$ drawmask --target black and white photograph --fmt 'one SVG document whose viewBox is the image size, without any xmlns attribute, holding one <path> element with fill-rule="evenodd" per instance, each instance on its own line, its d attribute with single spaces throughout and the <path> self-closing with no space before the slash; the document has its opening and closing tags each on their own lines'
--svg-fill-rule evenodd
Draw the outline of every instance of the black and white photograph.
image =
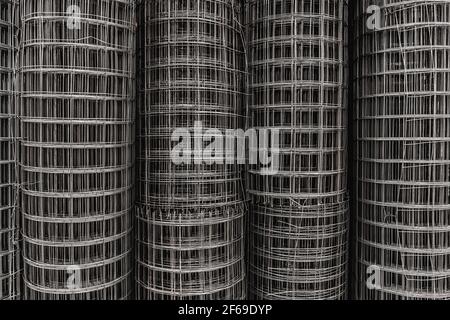
<svg viewBox="0 0 450 320">
<path fill-rule="evenodd" d="M 163 307 L 184 319 L 245 318 L 264 319 L 281 311 L 281 299 L 293 306 L 309 300 L 339 300 L 343 303 L 406 300 L 450 300 L 450 0 L 0 0 L 0 301 L 0 305 L 14 301 L 148 301 L 173 301 Z"/>
</svg>

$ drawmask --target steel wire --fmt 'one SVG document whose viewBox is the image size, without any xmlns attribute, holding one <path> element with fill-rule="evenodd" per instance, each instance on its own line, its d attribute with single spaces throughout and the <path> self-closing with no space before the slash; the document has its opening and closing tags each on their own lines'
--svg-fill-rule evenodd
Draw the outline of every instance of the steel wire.
<svg viewBox="0 0 450 320">
<path fill-rule="evenodd" d="M 450 102 L 450 1 L 365 1 L 356 2 L 354 19 L 355 35 L 355 55 L 353 80 L 355 89 L 354 120 L 356 127 L 357 151 L 355 157 L 357 168 L 356 186 L 357 192 L 356 250 L 355 298 L 360 299 L 381 300 L 414 299 L 450 299 Z M 377 12 L 367 13 L 370 5 L 378 8 L 379 26 L 371 27 L 366 21 Z"/>
<path fill-rule="evenodd" d="M 145 0 L 138 11 L 141 15 L 140 48 L 142 65 L 138 68 L 141 73 L 139 88 L 140 94 L 138 132 L 138 179 L 136 265 L 137 299 L 243 299 L 246 295 L 244 255 L 244 219 L 245 209 L 243 184 L 239 165 L 224 165 L 218 161 L 208 165 L 209 158 L 200 164 L 174 164 L 170 153 L 174 145 L 172 137 L 174 130 L 182 128 L 193 129 L 196 122 L 201 122 L 203 130 L 216 129 L 221 131 L 243 127 L 243 46 L 239 22 L 242 11 L 239 1 L 231 0 L 179 0 L 165 1 Z"/>
<path fill-rule="evenodd" d="M 339 0 L 266 0 L 262 1 L 250 0 L 247 4 L 247 21 L 248 35 L 250 114 L 252 127 L 279 130 L 279 168 L 271 176 L 261 172 L 262 164 L 250 167 L 248 181 L 249 194 L 251 203 L 249 253 L 249 280 L 251 297 L 257 299 L 342 299 L 346 297 L 347 283 L 347 237 L 349 217 L 347 200 L 346 123 L 346 35 L 347 1 Z"/>
<path fill-rule="evenodd" d="M 21 200 L 25 294 L 26 299 L 58 300 L 87 299 L 113 300 L 130 298 L 133 292 L 132 271 L 132 231 L 134 140 L 134 82 L 135 0 L 84 0 L 80 1 L 62 0 L 21 0 L 21 18 L 20 69 L 21 90 L 20 103 L 21 152 L 20 156 L 22 196 Z"/>
<path fill-rule="evenodd" d="M 17 185 L 16 145 L 17 137 L 16 79 L 15 75 L 17 48 L 17 22 L 18 5 L 17 1 L 5 0 L 0 0 L 0 125 L 0 300 L 6 299 L 11 300 L 20 298 L 20 263 L 19 240 L 19 219 L 17 203 L 18 190 Z"/>
</svg>

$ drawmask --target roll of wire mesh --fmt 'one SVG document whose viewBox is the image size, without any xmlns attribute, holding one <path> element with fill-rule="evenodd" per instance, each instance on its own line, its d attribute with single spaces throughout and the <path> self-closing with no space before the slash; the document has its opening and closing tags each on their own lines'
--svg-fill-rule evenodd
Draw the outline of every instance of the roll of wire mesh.
<svg viewBox="0 0 450 320">
<path fill-rule="evenodd" d="M 17 26 L 17 2 L 9 0 L 0 0 L 0 300 L 7 299 L 16 299 L 20 296 L 19 275 L 20 268 L 19 261 L 18 230 L 19 220 L 17 206 L 17 178 L 16 153 L 17 129 L 15 76 L 17 44 L 16 38 Z"/>
<path fill-rule="evenodd" d="M 279 132 L 279 166 L 270 175 L 261 171 L 262 165 L 251 166 L 248 180 L 251 205 L 250 214 L 249 269 L 250 296 L 256 299 L 343 299 L 346 295 L 348 209 L 346 172 L 346 84 L 347 72 L 345 61 L 347 0 L 251 0 L 247 2 L 248 46 L 250 80 L 249 89 L 250 97 L 249 106 L 253 127 L 260 129 L 264 128 Z"/>
<path fill-rule="evenodd" d="M 450 299 L 450 70 L 450 1 L 356 1 L 354 25 L 355 39 L 354 100 L 357 146 L 357 199 L 355 295 L 359 299 Z"/>
<path fill-rule="evenodd" d="M 126 299 L 133 291 L 131 249 L 133 164 L 134 104 L 134 68 L 135 4 L 133 0 L 38 0 L 34 1 L 22 0 L 20 4 L 21 16 L 20 72 L 21 90 L 20 104 L 22 197 L 24 278 L 26 299 L 66 300 L 77 299 Z"/>
<path fill-rule="evenodd" d="M 191 136 L 184 136 L 186 145 L 194 135 L 193 126 L 222 133 L 227 129 L 236 129 L 243 126 L 243 52 L 242 29 L 240 24 L 241 8 L 238 1 L 232 0 L 179 0 L 165 1 L 147 0 L 142 2 L 142 35 L 140 45 L 145 55 L 140 71 L 141 75 L 138 130 L 138 177 L 136 270 L 138 299 L 200 300 L 205 299 L 240 299 L 246 296 L 244 277 L 244 215 L 245 211 L 244 194 L 239 166 L 224 164 L 219 154 L 208 156 L 206 152 L 196 153 L 196 164 L 192 157 L 181 164 L 174 162 L 172 149 L 182 140 L 172 139 L 172 133 L 187 131 Z M 202 147 L 206 144 L 207 138 L 200 136 Z"/>
</svg>

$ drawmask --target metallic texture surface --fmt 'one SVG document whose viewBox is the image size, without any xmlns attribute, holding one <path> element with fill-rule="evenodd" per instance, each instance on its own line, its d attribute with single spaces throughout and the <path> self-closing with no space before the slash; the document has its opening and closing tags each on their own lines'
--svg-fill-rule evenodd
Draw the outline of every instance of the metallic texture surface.
<svg viewBox="0 0 450 320">
<path fill-rule="evenodd" d="M 17 127 L 15 73 L 17 54 L 17 43 L 16 39 L 18 6 L 16 1 L 6 0 L 0 0 L 0 117 L 0 299 L 16 299 L 20 296 L 19 234 L 19 218 L 17 204 L 18 195 L 17 190 L 17 173 L 16 158 Z"/>
<path fill-rule="evenodd" d="M 241 299 L 246 297 L 244 265 L 244 222 L 245 206 L 243 185 L 239 166 L 223 164 L 202 153 L 195 155 L 201 164 L 174 164 L 170 151 L 179 142 L 171 138 L 175 129 L 193 130 L 195 123 L 201 123 L 204 132 L 210 129 L 221 131 L 243 127 L 243 45 L 240 18 L 242 14 L 239 0 L 188 1 L 180 0 L 166 1 L 144 0 L 139 8 L 142 37 L 139 45 L 142 56 L 141 74 L 138 130 L 137 180 L 138 188 L 136 218 L 136 275 L 138 299 Z"/>
<path fill-rule="evenodd" d="M 347 0 L 319 0 L 305 1 L 283 0 L 249 0 L 247 4 L 248 47 L 250 80 L 249 87 L 250 99 L 249 104 L 251 125 L 256 128 L 279 129 L 280 137 L 279 171 L 272 175 L 261 174 L 260 166 L 251 166 L 248 180 L 251 209 L 250 214 L 249 269 L 250 296 L 256 299 L 342 299 L 346 297 L 347 279 L 347 234 L 349 218 L 347 195 L 346 131 L 347 127 L 346 116 L 346 34 Z"/>
<path fill-rule="evenodd" d="M 20 155 L 22 198 L 21 196 L 25 298 L 61 300 L 74 299 L 125 299 L 132 294 L 132 236 L 133 185 L 134 87 L 135 4 L 133 0 L 85 0 L 81 1 L 61 0 L 21 0 L 20 5 L 21 19 L 20 70 L 21 94 L 20 103 L 21 151 Z"/>
<path fill-rule="evenodd" d="M 450 1 L 365 1 L 356 1 L 354 28 L 355 35 L 354 88 L 354 120 L 356 124 L 357 150 L 357 191 L 356 256 L 355 293 L 357 299 L 450 299 L 450 67 Z M 377 13 L 367 14 L 368 8 L 371 4 L 379 8 L 379 27 L 368 29 Z M 373 279 L 368 280 L 369 275 L 374 275 Z"/>
</svg>

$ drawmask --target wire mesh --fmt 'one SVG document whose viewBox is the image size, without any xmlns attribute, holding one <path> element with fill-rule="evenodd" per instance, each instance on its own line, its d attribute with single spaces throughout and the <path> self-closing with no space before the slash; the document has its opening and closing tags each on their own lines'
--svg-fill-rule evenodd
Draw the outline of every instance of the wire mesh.
<svg viewBox="0 0 450 320">
<path fill-rule="evenodd" d="M 17 49 L 16 44 L 17 18 L 17 1 L 0 0 L 0 299 L 16 299 L 20 296 L 19 277 L 20 268 L 19 263 L 18 233 L 17 194 L 16 184 L 17 180 L 16 161 L 16 111 L 15 78 L 16 56 Z"/>
<path fill-rule="evenodd" d="M 20 109 L 21 145 L 22 222 L 25 294 L 26 299 L 62 300 L 75 299 L 126 299 L 133 291 L 132 276 L 131 238 L 133 199 L 132 188 L 133 184 L 134 96 L 134 68 L 135 4 L 133 0 L 41 0 L 35 1 L 21 0 L 21 18 L 20 70 L 21 88 Z"/>
<path fill-rule="evenodd" d="M 136 255 L 137 299 L 240 299 L 246 296 L 244 277 L 244 195 L 239 165 L 223 165 L 218 160 L 208 165 L 209 158 L 204 158 L 202 164 L 174 164 L 171 157 L 171 151 L 175 144 L 171 137 L 175 129 L 194 128 L 195 121 L 201 122 L 204 131 L 211 129 L 235 129 L 243 126 L 243 54 L 240 20 L 241 12 L 239 1 L 229 0 L 178 0 L 164 1 L 148 0 L 142 2 L 142 35 L 140 43 L 144 56 L 141 73 L 138 131 L 139 146 L 138 157 L 137 246 Z"/>
<path fill-rule="evenodd" d="M 357 144 L 357 185 L 356 262 L 355 291 L 357 299 L 450 299 L 450 83 L 449 79 L 450 59 L 450 1 L 365 1 L 356 2 L 355 21 L 355 67 L 354 78 L 355 98 L 354 102 Z M 379 26 L 369 29 L 368 19 L 378 18 Z M 367 14 L 369 6 L 376 6 L 371 9 L 371 14 Z M 373 273 L 374 279 L 367 279 Z"/>
<path fill-rule="evenodd" d="M 279 130 L 280 139 L 279 170 L 275 175 L 261 175 L 260 166 L 252 166 L 249 171 L 249 192 L 251 204 L 249 252 L 250 260 L 249 272 L 250 294 L 254 299 L 344 299 L 346 294 L 348 207 L 346 173 L 346 79 L 346 34 L 347 0 L 251 0 L 247 2 L 248 46 L 250 80 L 249 89 L 250 97 L 249 108 L 253 127 Z"/>
</svg>

